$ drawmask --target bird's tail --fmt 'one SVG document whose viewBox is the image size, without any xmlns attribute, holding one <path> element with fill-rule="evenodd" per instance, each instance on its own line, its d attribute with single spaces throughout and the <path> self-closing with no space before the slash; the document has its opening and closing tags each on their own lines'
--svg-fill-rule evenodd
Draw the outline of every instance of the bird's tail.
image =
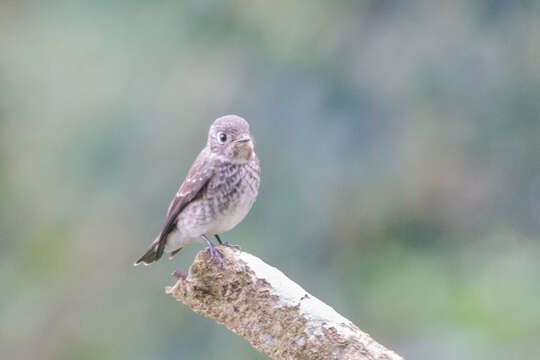
<svg viewBox="0 0 540 360">
<path fill-rule="evenodd" d="M 138 259 L 134 264 L 136 266 L 141 264 L 141 263 L 145 265 L 149 265 L 156 261 L 160 258 L 162 254 L 158 254 L 158 244 L 159 236 L 150 246 L 143 256 Z"/>
</svg>

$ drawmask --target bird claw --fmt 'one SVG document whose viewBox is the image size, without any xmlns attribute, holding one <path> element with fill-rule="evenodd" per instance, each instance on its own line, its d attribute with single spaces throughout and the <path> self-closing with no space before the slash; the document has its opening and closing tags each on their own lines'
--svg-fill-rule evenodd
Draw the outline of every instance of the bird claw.
<svg viewBox="0 0 540 360">
<path fill-rule="evenodd" d="M 204 249 L 207 250 L 208 250 L 210 254 L 210 258 L 207 261 L 207 263 L 211 263 L 214 259 L 217 259 L 219 261 L 220 265 L 223 265 L 223 253 L 219 250 L 217 249 L 213 246 L 208 246 Z"/>
<path fill-rule="evenodd" d="M 242 251 L 242 249 L 240 245 L 236 244 L 230 244 L 229 242 L 225 242 L 222 244 L 228 247 L 236 249 L 240 251 Z"/>
<path fill-rule="evenodd" d="M 228 242 L 223 242 L 218 234 L 213 235 L 215 236 L 215 237 L 218 241 L 220 245 L 224 245 L 228 247 L 238 249 L 236 250 L 242 251 L 242 250 L 240 246 L 241 245 L 231 244 Z"/>
</svg>

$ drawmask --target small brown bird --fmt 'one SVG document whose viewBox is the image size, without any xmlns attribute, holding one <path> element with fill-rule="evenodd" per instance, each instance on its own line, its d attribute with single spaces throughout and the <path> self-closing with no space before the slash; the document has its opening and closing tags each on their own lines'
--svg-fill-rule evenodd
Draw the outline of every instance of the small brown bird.
<svg viewBox="0 0 540 360">
<path fill-rule="evenodd" d="M 233 228 L 243 220 L 250 210 L 256 199 L 260 182 L 260 173 L 259 160 L 255 152 L 248 122 L 237 115 L 228 115 L 216 119 L 210 128 L 207 143 L 194 162 L 168 209 L 165 223 L 160 233 L 152 243 L 146 253 L 136 261 L 134 265 L 143 264 L 148 265 L 158 260 L 166 250 L 171 260 L 185 245 L 204 240 L 208 245 L 211 261 L 216 257 L 221 263 L 222 257 L 210 240 L 209 236 L 215 236 L 219 244 L 224 244 L 218 235 Z"/>
</svg>

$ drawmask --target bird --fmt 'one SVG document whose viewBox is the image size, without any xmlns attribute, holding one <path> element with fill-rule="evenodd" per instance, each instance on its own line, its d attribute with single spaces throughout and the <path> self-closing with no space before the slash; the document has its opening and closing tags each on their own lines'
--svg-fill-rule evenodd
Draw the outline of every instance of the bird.
<svg viewBox="0 0 540 360">
<path fill-rule="evenodd" d="M 209 238 L 214 236 L 219 244 L 235 247 L 240 247 L 222 241 L 219 235 L 232 229 L 244 219 L 251 209 L 257 197 L 260 183 L 260 163 L 254 149 L 254 141 L 251 135 L 249 123 L 242 117 L 235 115 L 228 115 L 217 118 L 210 127 L 206 144 L 193 163 L 180 187 L 170 204 L 166 214 L 166 219 L 161 231 L 144 254 L 133 265 L 149 265 L 160 259 L 165 251 L 171 260 L 186 245 L 198 242 L 206 242 L 210 255 L 208 263 L 216 259 L 222 263 L 223 257 Z"/>
</svg>

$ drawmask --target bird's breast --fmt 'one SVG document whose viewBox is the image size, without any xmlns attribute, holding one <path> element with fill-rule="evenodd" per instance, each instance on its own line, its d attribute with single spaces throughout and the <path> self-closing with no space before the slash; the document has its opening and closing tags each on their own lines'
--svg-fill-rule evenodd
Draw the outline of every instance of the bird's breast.
<svg viewBox="0 0 540 360">
<path fill-rule="evenodd" d="M 244 164 L 224 163 L 219 165 L 214 176 L 207 189 L 207 201 L 214 211 L 215 219 L 211 225 L 208 234 L 218 234 L 230 230 L 243 220 L 250 210 L 257 196 L 260 181 L 258 163 L 256 162 L 249 162 Z"/>
</svg>

